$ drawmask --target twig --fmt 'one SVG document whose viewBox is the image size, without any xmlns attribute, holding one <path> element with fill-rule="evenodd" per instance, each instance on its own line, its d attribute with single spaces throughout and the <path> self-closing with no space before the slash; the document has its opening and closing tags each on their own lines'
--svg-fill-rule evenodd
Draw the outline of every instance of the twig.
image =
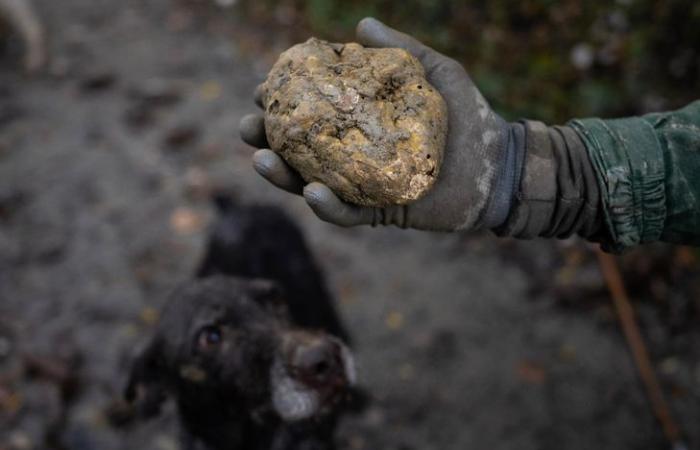
<svg viewBox="0 0 700 450">
<path fill-rule="evenodd" d="M 631 351 L 640 377 L 644 384 L 654 413 L 661 425 L 666 438 L 670 441 L 673 449 L 682 449 L 686 447 L 682 442 L 680 429 L 672 415 L 657 378 L 647 349 L 635 318 L 635 313 L 626 291 L 618 265 L 614 256 L 603 252 L 600 248 L 596 247 L 596 252 L 602 272 L 608 287 L 626 339 Z"/>
</svg>

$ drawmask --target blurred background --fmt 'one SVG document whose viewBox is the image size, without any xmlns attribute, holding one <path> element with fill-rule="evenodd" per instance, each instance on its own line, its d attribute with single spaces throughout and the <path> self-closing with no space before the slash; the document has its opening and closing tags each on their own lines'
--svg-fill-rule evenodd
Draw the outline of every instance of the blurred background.
<svg viewBox="0 0 700 450">
<path fill-rule="evenodd" d="M 508 118 L 535 117 L 548 123 L 562 123 L 574 117 L 603 116 L 620 116 L 680 107 L 695 99 L 700 86 L 699 52 L 700 38 L 700 3 L 691 1 L 618 0 L 613 2 L 589 2 L 577 0 L 551 1 L 541 0 L 479 2 L 472 1 L 386 0 L 363 0 L 352 2 L 332 0 L 312 0 L 252 1 L 240 0 L 240 9 L 255 23 L 264 26 L 275 23 L 275 32 L 268 34 L 267 42 L 278 42 L 280 31 L 290 34 L 295 42 L 311 34 L 339 41 L 353 40 L 354 26 L 362 17 L 373 16 L 411 34 L 431 46 L 463 63 L 477 84 L 496 109 Z"/>
<path fill-rule="evenodd" d="M 126 427 L 113 426 L 110 411 L 123 386 L 131 356 L 150 334 L 165 296 L 196 269 L 212 217 L 211 192 L 225 189 L 241 202 L 274 204 L 288 211 L 303 228 L 354 338 L 362 383 L 375 397 L 365 412 L 343 420 L 337 438 L 341 449 L 669 449 L 644 392 L 592 248 L 578 239 L 519 241 L 495 238 L 488 233 L 432 234 L 385 228 L 342 229 L 317 221 L 302 201 L 268 186 L 249 166 L 252 149 L 238 139 L 240 117 L 255 110 L 251 94 L 282 50 L 313 35 L 329 40 L 352 41 L 355 22 L 370 14 L 461 61 L 497 111 L 510 119 L 525 117 L 560 124 L 573 117 L 611 117 L 677 108 L 697 99 L 700 88 L 700 2 L 627 0 L 600 2 L 538 0 L 474 2 L 411 0 L 280 0 L 34 0 L 34 6 L 47 35 L 47 62 L 31 75 L 24 72 L 24 44 L 7 20 L 0 25 L 0 449 L 177 449 L 181 447 L 171 405 L 158 420 Z M 700 450 L 700 252 L 681 246 L 652 245 L 626 252 L 618 261 L 655 369 L 689 448 Z"/>
</svg>

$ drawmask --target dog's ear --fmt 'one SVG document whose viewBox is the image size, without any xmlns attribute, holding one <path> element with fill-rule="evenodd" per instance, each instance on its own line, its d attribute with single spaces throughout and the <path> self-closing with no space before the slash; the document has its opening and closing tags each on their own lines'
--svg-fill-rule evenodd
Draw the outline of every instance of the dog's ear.
<svg viewBox="0 0 700 450">
<path fill-rule="evenodd" d="M 286 316 L 287 312 L 287 305 L 283 290 L 280 285 L 273 281 L 265 279 L 253 279 L 248 282 L 254 299 L 273 313 L 279 316 Z"/>
<path fill-rule="evenodd" d="M 158 415 L 167 393 L 165 366 L 163 359 L 163 349 L 162 340 L 156 336 L 148 345 L 133 361 L 127 384 L 124 393 L 125 400 L 131 404 L 139 417 L 148 418 Z"/>
</svg>

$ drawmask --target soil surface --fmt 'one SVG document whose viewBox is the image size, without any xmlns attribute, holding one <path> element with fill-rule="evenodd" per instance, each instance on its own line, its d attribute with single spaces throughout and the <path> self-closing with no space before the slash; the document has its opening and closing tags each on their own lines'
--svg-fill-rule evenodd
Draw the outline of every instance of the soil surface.
<svg viewBox="0 0 700 450">
<path fill-rule="evenodd" d="M 299 221 L 327 277 L 355 343 L 362 384 L 374 395 L 367 410 L 342 422 L 338 438 L 342 449 L 650 449 L 669 448 L 647 401 L 590 250 L 577 240 L 516 242 L 481 234 L 432 234 L 388 228 L 342 229 L 317 220 L 303 202 L 270 186 L 250 168 L 251 149 L 238 139 L 238 119 L 254 109 L 252 93 L 280 52 L 291 44 L 272 30 L 252 27 L 234 9 L 224 10 L 206 2 L 153 0 L 36 0 L 38 12 L 47 20 L 52 61 L 45 75 L 23 78 L 12 42 L 0 61 L 0 449 L 181 449 L 171 404 L 160 418 L 144 424 L 116 427 L 107 420 L 109 409 L 123 388 L 130 358 L 149 334 L 167 292 L 194 272 L 212 212 L 207 197 L 211 189 L 227 189 L 243 202 L 277 204 Z M 626 280 L 663 388 L 691 449 L 700 449 L 700 315 L 697 255 L 686 249 L 654 245 L 632 253 L 623 259 Z"/>
</svg>

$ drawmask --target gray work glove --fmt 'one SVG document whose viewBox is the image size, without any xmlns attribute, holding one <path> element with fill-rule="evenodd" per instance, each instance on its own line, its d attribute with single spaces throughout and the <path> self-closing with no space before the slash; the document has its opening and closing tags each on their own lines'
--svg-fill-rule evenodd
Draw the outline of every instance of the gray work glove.
<svg viewBox="0 0 700 450">
<path fill-rule="evenodd" d="M 493 112 L 462 66 L 458 62 L 439 53 L 407 35 L 392 29 L 372 18 L 365 18 L 356 27 L 357 42 L 369 47 L 398 47 L 407 50 L 423 64 L 428 81 L 441 93 L 447 104 L 448 112 L 448 133 L 443 161 L 439 177 L 432 189 L 422 198 L 410 204 L 383 208 L 363 207 L 342 202 L 327 186 L 317 182 L 308 184 L 274 152 L 268 149 L 262 114 L 250 114 L 241 120 L 240 130 L 243 141 L 261 149 L 253 155 L 254 169 L 274 185 L 293 193 L 303 195 L 310 207 L 322 220 L 343 226 L 388 224 L 425 230 L 446 231 L 497 227 L 506 221 L 517 185 L 524 152 L 522 124 L 508 124 Z"/>
</svg>

